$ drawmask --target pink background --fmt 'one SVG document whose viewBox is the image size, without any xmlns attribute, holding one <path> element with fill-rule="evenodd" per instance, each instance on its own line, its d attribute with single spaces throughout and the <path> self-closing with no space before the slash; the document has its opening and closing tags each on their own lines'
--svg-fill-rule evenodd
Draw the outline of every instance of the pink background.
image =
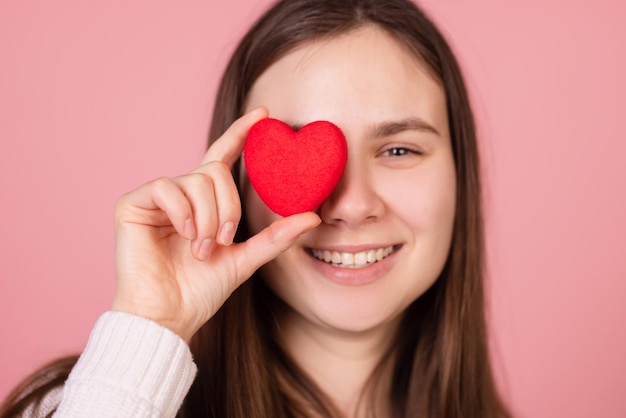
<svg viewBox="0 0 626 418">
<path fill-rule="evenodd" d="M 519 417 L 626 417 L 626 315 L 625 188 L 626 129 L 624 125 L 626 57 L 625 5 L 621 0 L 539 0 L 507 2 L 499 0 L 431 0 L 423 3 L 448 35 L 465 68 L 479 120 L 487 182 L 487 214 L 493 344 L 499 377 L 506 397 Z M 118 196 L 155 177 L 180 174 L 194 167 L 202 156 L 215 85 L 234 43 L 269 1 L 246 0 L 216 1 L 126 1 L 88 2 L 73 0 L 17 2 L 0 1 L 0 344 L 0 398 L 30 370 L 53 357 L 80 351 L 97 316 L 109 307 L 114 287 L 112 208 Z"/>
</svg>

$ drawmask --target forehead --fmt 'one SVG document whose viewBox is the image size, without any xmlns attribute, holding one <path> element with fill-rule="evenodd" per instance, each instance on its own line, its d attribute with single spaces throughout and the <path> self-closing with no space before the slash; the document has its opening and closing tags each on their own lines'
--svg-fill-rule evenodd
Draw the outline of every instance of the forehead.
<svg viewBox="0 0 626 418">
<path fill-rule="evenodd" d="M 374 26 L 366 26 L 339 36 L 308 43 L 290 52 L 271 65 L 255 82 L 248 97 L 247 110 L 262 105 L 268 107 L 272 116 L 280 118 L 290 118 L 293 113 L 305 114 L 309 120 L 323 119 L 340 122 L 332 119 L 339 115 L 350 116 L 348 110 L 352 109 L 352 117 L 360 118 L 385 117 L 412 116 L 415 111 L 422 117 L 436 119 L 436 113 L 443 111 L 445 117 L 445 96 L 439 81 L 435 79 L 422 61 L 405 46 L 383 30 Z"/>
</svg>

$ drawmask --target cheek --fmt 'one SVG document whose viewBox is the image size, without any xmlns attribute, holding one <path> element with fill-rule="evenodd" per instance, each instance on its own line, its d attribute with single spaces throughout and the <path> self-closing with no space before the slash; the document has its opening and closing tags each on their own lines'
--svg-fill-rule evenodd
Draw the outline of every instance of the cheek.
<svg viewBox="0 0 626 418">
<path fill-rule="evenodd" d="M 452 161 L 445 161 L 445 163 L 434 165 L 430 167 L 421 167 L 414 172 L 398 176 L 379 185 L 381 192 L 388 207 L 411 228 L 422 233 L 429 231 L 437 234 L 450 235 L 453 227 L 456 203 L 456 179 L 454 166 Z"/>
</svg>

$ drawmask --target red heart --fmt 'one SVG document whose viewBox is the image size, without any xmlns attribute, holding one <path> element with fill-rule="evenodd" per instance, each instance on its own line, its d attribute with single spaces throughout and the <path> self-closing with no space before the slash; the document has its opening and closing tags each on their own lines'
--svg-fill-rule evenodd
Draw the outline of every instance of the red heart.
<svg viewBox="0 0 626 418">
<path fill-rule="evenodd" d="M 347 160 L 347 146 L 345 138 L 340 128 L 330 122 L 318 121 L 307 124 L 296 132 L 287 124 L 277 119 L 267 118 L 258 122 L 249 130 L 244 149 L 244 160 L 249 180 L 263 202 L 274 212 L 283 216 L 314 210 L 330 195 L 342 176 Z"/>
</svg>

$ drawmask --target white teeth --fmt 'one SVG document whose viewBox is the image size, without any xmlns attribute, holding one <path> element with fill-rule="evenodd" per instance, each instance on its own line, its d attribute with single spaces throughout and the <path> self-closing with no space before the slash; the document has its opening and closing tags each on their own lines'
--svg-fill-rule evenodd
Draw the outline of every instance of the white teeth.
<svg viewBox="0 0 626 418">
<path fill-rule="evenodd" d="M 376 257 L 377 259 L 381 259 L 384 255 L 384 249 L 380 248 L 381 249 L 376 250 Z"/>
<path fill-rule="evenodd" d="M 312 253 L 317 259 L 334 265 L 338 267 L 355 268 L 361 268 L 381 260 L 393 252 L 393 246 L 387 246 L 389 247 L 375 249 L 356 253 L 351 253 L 323 250 L 312 249 Z"/>
<path fill-rule="evenodd" d="M 360 253 L 356 253 L 354 257 L 354 264 L 361 265 L 367 264 L 367 252 L 358 252 Z"/>
</svg>

